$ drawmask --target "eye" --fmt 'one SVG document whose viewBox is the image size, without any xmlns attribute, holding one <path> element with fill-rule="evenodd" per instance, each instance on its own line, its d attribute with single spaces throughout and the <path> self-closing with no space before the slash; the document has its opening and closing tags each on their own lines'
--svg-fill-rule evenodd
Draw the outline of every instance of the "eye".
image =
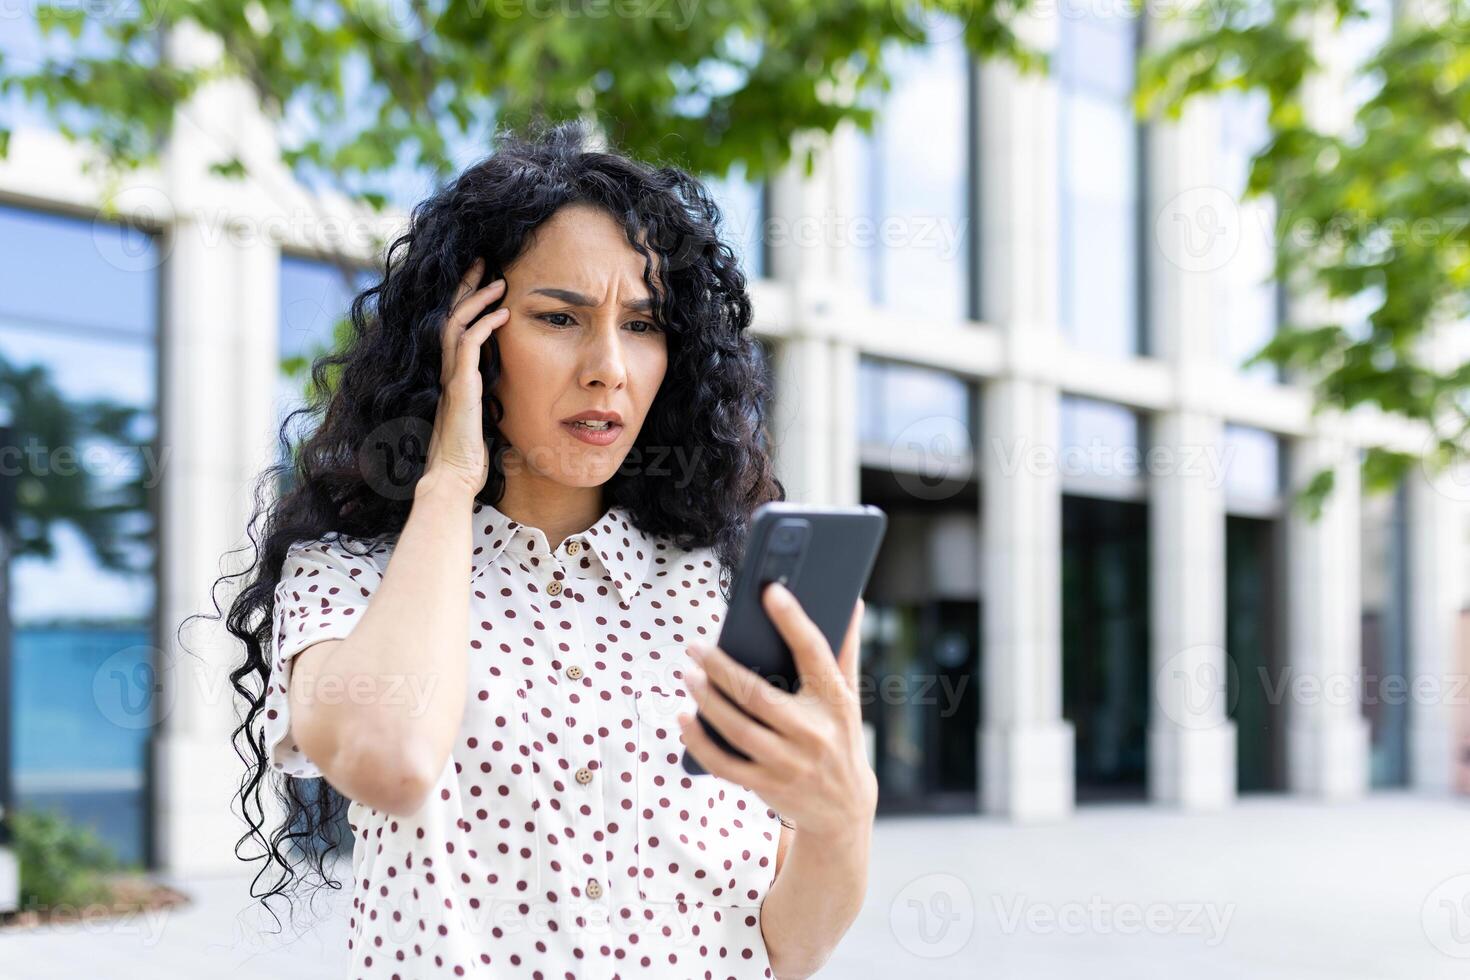
<svg viewBox="0 0 1470 980">
<path fill-rule="evenodd" d="M 658 331 L 660 328 L 656 325 L 648 321 L 639 320 L 630 322 L 629 326 L 641 325 L 644 329 L 633 331 L 640 333 Z"/>
<path fill-rule="evenodd" d="M 569 318 L 568 314 L 557 312 L 539 315 L 541 319 L 551 322 L 550 318 L 555 317 L 565 317 Z M 557 323 L 552 323 L 553 326 L 565 326 L 569 324 Z"/>
</svg>

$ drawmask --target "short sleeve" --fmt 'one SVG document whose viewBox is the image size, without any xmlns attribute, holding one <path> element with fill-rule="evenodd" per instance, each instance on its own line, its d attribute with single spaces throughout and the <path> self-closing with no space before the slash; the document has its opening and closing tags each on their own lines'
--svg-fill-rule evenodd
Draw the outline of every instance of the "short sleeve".
<svg viewBox="0 0 1470 980">
<path fill-rule="evenodd" d="M 321 771 L 291 739 L 288 693 L 292 660 L 303 649 L 321 640 L 346 638 L 361 618 L 382 575 L 374 554 L 358 546 L 356 554 L 338 538 L 296 543 L 289 546 L 275 594 L 270 674 L 263 711 L 262 738 L 272 767 L 289 775 L 307 778 L 321 777 Z"/>
</svg>

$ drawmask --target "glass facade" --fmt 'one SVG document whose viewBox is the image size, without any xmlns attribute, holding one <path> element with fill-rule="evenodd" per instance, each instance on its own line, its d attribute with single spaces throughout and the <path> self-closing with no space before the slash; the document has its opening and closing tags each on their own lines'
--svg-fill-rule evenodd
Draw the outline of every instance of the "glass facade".
<svg viewBox="0 0 1470 980">
<path fill-rule="evenodd" d="M 1284 478 L 1281 439 L 1273 433 L 1247 426 L 1225 425 L 1221 457 L 1227 503 L 1227 508 L 1249 512 L 1279 508 Z"/>
<path fill-rule="evenodd" d="M 934 464 L 950 461 L 969 467 L 976 444 L 976 397 L 972 385 L 961 378 L 936 369 L 903 364 L 864 356 L 859 362 L 858 434 L 861 445 Z"/>
<path fill-rule="evenodd" d="M 1243 363 L 1267 344 L 1279 329 L 1283 296 L 1274 274 L 1276 208 L 1269 198 L 1242 199 L 1248 181 L 1251 159 L 1269 140 L 1267 96 L 1259 92 L 1244 94 L 1232 91 L 1219 96 L 1222 126 L 1219 162 L 1224 189 L 1236 203 L 1236 216 L 1240 226 L 1240 239 L 1234 254 L 1213 276 L 1215 308 L 1220 311 L 1219 350 L 1226 363 L 1251 376 L 1267 380 L 1279 380 L 1281 373 L 1276 364 L 1262 363 L 1246 368 Z"/>
<path fill-rule="evenodd" d="M 974 465 L 978 401 L 973 384 L 946 372 L 864 357 L 859 365 L 858 430 L 861 454 L 860 500 L 884 508 L 890 524 L 867 591 L 862 666 L 863 717 L 873 728 L 881 807 L 887 812 L 952 810 L 972 812 L 976 804 L 980 681 L 979 485 Z"/>
<path fill-rule="evenodd" d="M 1282 575 L 1285 567 L 1284 534 L 1281 517 L 1285 479 L 1283 441 L 1273 433 L 1251 427 L 1225 425 L 1221 450 L 1226 511 L 1225 544 L 1226 629 L 1225 648 L 1233 669 L 1227 672 L 1229 713 L 1237 728 L 1237 791 L 1245 793 L 1286 789 L 1286 707 L 1276 693 L 1287 669 Z"/>
<path fill-rule="evenodd" d="M 1148 510 L 1143 503 L 1068 495 L 1062 501 L 1062 628 L 1063 716 L 1074 725 L 1076 791 L 1078 801 L 1141 797 L 1146 790 L 1147 728 L 1152 687 L 1149 674 L 1150 623 Z"/>
<path fill-rule="evenodd" d="M 16 481 L 17 524 L 8 598 L 11 634 L 0 638 L 0 653 L 11 657 L 12 690 L 0 713 L 10 727 L 11 773 L 17 807 L 56 811 L 93 829 L 127 863 L 148 860 L 148 748 L 154 724 L 160 719 L 156 617 L 156 491 L 162 471 L 157 436 L 158 386 L 159 248 L 151 233 L 123 225 L 0 206 L 0 373 L 23 456 L 0 477 Z"/>
<path fill-rule="evenodd" d="M 1408 727 L 1410 722 L 1407 607 L 1409 582 L 1407 549 L 1406 496 L 1402 487 L 1395 492 L 1363 497 L 1361 515 L 1361 611 L 1364 715 L 1369 719 L 1371 744 L 1370 777 L 1374 787 L 1406 786 L 1408 778 Z"/>
<path fill-rule="evenodd" d="M 1064 492 L 1114 498 L 1141 499 L 1148 493 L 1144 476 L 1144 421 L 1138 413 L 1125 406 L 1078 396 L 1062 396 L 1059 408 L 1059 430 L 1060 436 L 1059 469 Z"/>
<path fill-rule="evenodd" d="M 1116 10 L 1099 13 L 1074 0 L 1060 4 L 1058 45 L 1055 64 L 1059 114 L 1060 316 L 1063 335 L 1076 347 L 1103 354 L 1127 356 L 1143 353 L 1139 216 L 1141 193 L 1140 128 L 1131 107 L 1139 21 Z"/>
<path fill-rule="evenodd" d="M 745 176 L 743 168 L 736 166 L 728 176 L 721 178 L 704 178 L 723 214 L 722 238 L 729 243 L 739 259 L 748 280 L 753 280 L 768 275 L 766 221 L 766 183 L 751 181 Z"/>
<path fill-rule="evenodd" d="M 1226 652 L 1234 669 L 1227 671 L 1229 715 L 1236 725 L 1237 789 L 1243 793 L 1286 789 L 1286 707 L 1273 692 L 1278 690 L 1286 671 L 1283 609 L 1279 598 L 1282 588 L 1283 546 L 1280 520 L 1231 515 L 1226 517 Z"/>
<path fill-rule="evenodd" d="M 945 29 L 941 34 L 949 40 L 923 46 L 891 46 L 885 63 L 894 78 L 872 132 L 859 136 L 858 187 L 853 217 L 865 223 L 841 231 L 865 257 L 861 273 L 867 280 L 870 300 L 877 305 L 953 320 L 975 316 L 971 299 L 972 239 L 970 214 L 973 165 L 970 150 L 973 74 L 970 56 L 957 29 Z"/>
<path fill-rule="evenodd" d="M 347 340 L 350 329 L 348 314 L 354 295 L 375 282 L 378 271 L 364 268 L 355 271 L 355 281 L 350 284 L 339 265 L 320 259 L 283 254 L 280 263 L 278 328 L 280 367 L 276 400 L 276 432 L 289 413 L 304 405 L 312 361 Z M 314 424 L 304 416 L 297 416 L 292 423 L 290 438 L 293 447 Z"/>
<path fill-rule="evenodd" d="M 1062 626 L 1063 716 L 1074 725 L 1078 801 L 1139 797 L 1145 789 L 1149 684 L 1149 549 L 1147 487 L 1143 474 L 1144 419 L 1125 406 L 1066 395 L 1060 403 L 1060 476 L 1062 484 Z"/>
</svg>

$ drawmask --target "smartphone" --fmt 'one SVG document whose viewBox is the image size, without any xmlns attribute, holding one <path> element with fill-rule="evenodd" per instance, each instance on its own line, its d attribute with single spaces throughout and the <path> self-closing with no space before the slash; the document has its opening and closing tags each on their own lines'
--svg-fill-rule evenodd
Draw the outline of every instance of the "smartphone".
<svg viewBox="0 0 1470 980">
<path fill-rule="evenodd" d="M 866 587 L 887 525 L 886 513 L 873 505 L 824 507 L 785 502 L 768 502 L 755 510 L 745 552 L 738 568 L 717 645 L 729 655 L 785 691 L 798 690 L 799 674 L 792 654 L 776 626 L 766 614 L 760 595 L 766 584 L 776 580 L 787 586 L 824 636 L 835 655 L 839 651 L 857 601 Z M 750 758 L 728 743 L 700 714 L 697 719 L 717 745 L 742 759 Z M 689 774 L 702 775 L 706 771 L 686 749 L 682 766 Z"/>
</svg>

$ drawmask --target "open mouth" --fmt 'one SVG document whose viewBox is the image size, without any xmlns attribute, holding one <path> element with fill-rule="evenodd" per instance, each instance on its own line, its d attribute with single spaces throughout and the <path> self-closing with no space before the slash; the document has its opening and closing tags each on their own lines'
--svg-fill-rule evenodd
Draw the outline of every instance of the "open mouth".
<svg viewBox="0 0 1470 980">
<path fill-rule="evenodd" d="M 611 444 L 619 438 L 623 427 L 620 423 L 609 421 L 589 421 L 580 420 L 573 422 L 562 422 L 561 425 L 575 438 L 586 443 L 603 446 Z"/>
</svg>

